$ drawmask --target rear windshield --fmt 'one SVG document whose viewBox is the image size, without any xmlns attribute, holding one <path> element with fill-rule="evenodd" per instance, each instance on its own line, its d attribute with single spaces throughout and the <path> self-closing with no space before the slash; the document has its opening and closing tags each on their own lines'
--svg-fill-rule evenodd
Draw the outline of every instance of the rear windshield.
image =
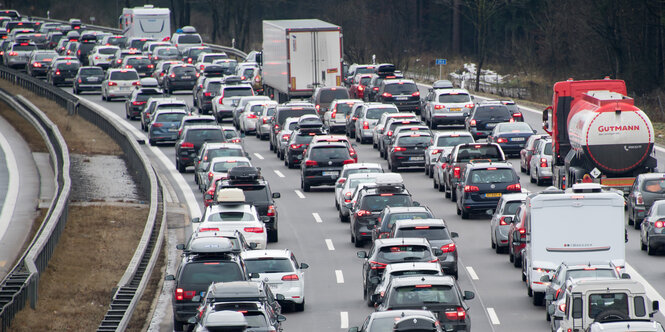
<svg viewBox="0 0 665 332">
<path fill-rule="evenodd" d="M 393 246 L 385 246 L 380 248 L 377 257 L 380 261 L 385 262 L 421 261 L 430 257 L 431 255 L 430 248 L 426 246 L 422 245 L 397 245 Z"/>
<path fill-rule="evenodd" d="M 293 264 L 291 262 L 288 258 L 280 258 L 266 257 L 268 258 L 248 259 L 244 259 L 248 273 L 279 273 L 294 272 Z"/>
<path fill-rule="evenodd" d="M 470 102 L 471 100 L 468 94 L 464 93 L 461 93 L 457 94 L 443 94 L 439 95 L 438 101 L 441 103 L 463 103 Z"/>
<path fill-rule="evenodd" d="M 467 162 L 473 159 L 488 159 L 492 161 L 497 161 L 501 160 L 501 154 L 498 147 L 491 145 L 473 145 L 461 148 L 458 150 L 457 159 L 458 162 Z"/>
<path fill-rule="evenodd" d="M 139 49 L 143 47 L 143 45 L 149 40 L 132 40 L 130 43 L 129 48 Z"/>
<path fill-rule="evenodd" d="M 545 144 L 544 151 L 543 151 L 545 155 L 552 155 L 552 144 L 553 143 L 549 142 Z"/>
<path fill-rule="evenodd" d="M 370 178 L 357 178 L 351 179 L 348 183 L 348 188 L 352 190 L 356 188 L 359 184 L 364 183 L 374 183 L 376 180 L 376 178 L 372 177 L 368 177 Z"/>
<path fill-rule="evenodd" d="M 113 80 L 130 80 L 134 81 L 139 79 L 138 73 L 134 71 L 115 71 L 110 74 L 110 79 Z"/>
<path fill-rule="evenodd" d="M 383 173 L 382 169 L 378 168 L 351 168 L 346 170 L 345 174 L 346 178 L 352 174 L 371 173 Z"/>
<path fill-rule="evenodd" d="M 250 164 L 246 161 L 225 161 L 223 162 L 218 162 L 213 165 L 213 171 L 216 172 L 228 172 L 231 168 L 241 166 L 250 166 Z"/>
<path fill-rule="evenodd" d="M 246 77 L 253 77 L 254 73 L 254 68 L 247 68 L 243 71 L 242 75 Z"/>
<path fill-rule="evenodd" d="M 431 136 L 403 136 L 398 139 L 397 145 L 402 146 L 427 145 L 431 144 Z"/>
<path fill-rule="evenodd" d="M 360 79 L 360 85 L 366 86 L 370 83 L 371 77 L 364 77 Z"/>
<path fill-rule="evenodd" d="M 314 136 L 312 135 L 296 135 L 294 139 L 294 143 L 297 144 L 309 144 L 312 140 Z"/>
<path fill-rule="evenodd" d="M 384 91 L 393 95 L 410 95 L 418 91 L 416 84 L 412 83 L 396 83 L 392 84 L 387 84 Z"/>
<path fill-rule="evenodd" d="M 411 227 L 401 228 L 396 232 L 395 237 L 421 238 L 425 238 L 429 240 L 449 240 L 450 236 L 444 227 L 423 226 L 421 227 Z"/>
<path fill-rule="evenodd" d="M 315 148 L 311 150 L 310 154 L 310 158 L 315 160 L 338 159 L 350 159 L 349 153 L 347 148 L 343 147 L 322 147 L 320 148 Z"/>
<path fill-rule="evenodd" d="M 399 111 L 395 108 L 372 108 L 367 110 L 365 117 L 368 119 L 379 119 L 383 113 L 396 113 Z"/>
<path fill-rule="evenodd" d="M 455 291 L 451 286 L 443 285 L 430 285 L 422 284 L 420 285 L 410 286 L 395 288 L 390 297 L 390 306 L 408 305 L 443 304 L 449 303 L 456 304 L 459 302 Z"/>
<path fill-rule="evenodd" d="M 207 86 L 207 87 L 206 91 L 210 92 L 211 91 L 219 91 L 220 88 L 222 84 L 220 83 L 222 82 L 210 82 Z"/>
<path fill-rule="evenodd" d="M 266 318 L 263 313 L 259 312 L 248 312 L 244 313 L 245 319 L 248 325 L 248 331 L 252 331 L 255 329 L 263 331 L 262 327 L 267 329 L 268 325 Z M 217 330 L 213 327 L 206 327 L 207 330 L 211 332 L 216 332 L 220 331 L 227 332 L 233 332 L 233 330 L 229 331 L 228 328 L 221 329 L 217 328 Z"/>
<path fill-rule="evenodd" d="M 102 76 L 105 74 L 104 73 L 103 69 L 99 68 L 82 68 L 80 72 L 81 76 Z"/>
<path fill-rule="evenodd" d="M 516 214 L 518 208 L 521 206 L 522 202 L 520 201 L 512 201 L 506 203 L 504 209 L 503 214 L 508 215 L 512 215 Z"/>
<path fill-rule="evenodd" d="M 107 39 L 107 43 L 111 45 L 115 45 L 117 46 L 124 45 L 126 42 L 127 38 L 125 37 L 112 37 Z"/>
<path fill-rule="evenodd" d="M 211 50 L 204 48 L 201 49 L 197 48 L 195 49 L 190 49 L 189 52 L 189 57 L 195 58 L 199 56 L 198 55 L 202 53 L 208 52 Z"/>
<path fill-rule="evenodd" d="M 492 170 L 490 169 L 482 169 L 472 170 L 469 176 L 470 178 L 470 183 L 475 184 L 484 184 L 514 182 L 516 180 L 512 170 L 513 169 L 501 168 Z"/>
<path fill-rule="evenodd" d="M 319 97 L 319 103 L 326 104 L 330 104 L 333 100 L 338 99 L 345 99 L 349 98 L 349 96 L 348 91 L 344 88 L 335 88 L 334 90 L 332 89 L 326 89 L 321 91 Z"/>
<path fill-rule="evenodd" d="M 221 148 L 219 149 L 209 149 L 207 153 L 208 160 L 210 160 L 213 158 L 217 157 L 234 156 L 244 156 L 243 152 L 241 149 Z"/>
<path fill-rule="evenodd" d="M 276 107 L 271 107 L 267 109 L 266 114 L 268 116 L 274 116 L 274 115 L 276 111 Z"/>
<path fill-rule="evenodd" d="M 221 55 L 217 54 L 219 55 L 208 55 L 204 56 L 203 61 L 204 62 L 208 63 L 212 63 L 215 60 L 222 59 L 226 59 L 229 57 L 226 55 Z"/>
<path fill-rule="evenodd" d="M 249 187 L 243 187 L 242 189 L 244 193 L 245 197 L 245 201 L 249 203 L 260 202 L 265 202 L 269 200 L 267 187 L 263 186 L 253 186 Z"/>
<path fill-rule="evenodd" d="M 44 61 L 51 61 L 57 56 L 58 56 L 56 52 L 56 54 L 50 53 L 37 53 L 34 58 L 35 60 Z"/>
<path fill-rule="evenodd" d="M 281 125 L 282 124 L 283 124 L 286 119 L 290 117 L 299 117 L 303 115 L 310 114 L 316 114 L 316 113 L 315 109 L 311 108 L 307 108 L 309 109 L 280 109 L 277 114 L 277 123 Z"/>
<path fill-rule="evenodd" d="M 131 58 L 127 60 L 127 64 L 130 65 L 147 65 L 151 64 L 151 61 L 149 59 L 145 58 Z"/>
<path fill-rule="evenodd" d="M 196 71 L 194 67 L 185 67 L 177 66 L 179 67 L 174 67 L 172 72 L 176 74 L 188 75 L 192 75 L 192 76 L 196 75 Z"/>
<path fill-rule="evenodd" d="M 182 118 L 187 114 L 179 113 L 162 113 L 157 115 L 156 119 L 153 121 L 158 122 L 181 122 Z"/>
<path fill-rule="evenodd" d="M 364 198 L 360 209 L 374 211 L 379 211 L 383 210 L 386 206 L 397 207 L 411 206 L 411 199 L 409 195 L 401 194 L 397 194 L 388 196 L 373 195 L 369 195 Z"/>
<path fill-rule="evenodd" d="M 37 46 L 33 44 L 32 45 L 28 44 L 30 45 L 14 45 L 12 49 L 12 50 L 17 51 L 30 51 L 37 50 Z"/>
<path fill-rule="evenodd" d="M 263 105 L 255 105 L 250 108 L 250 112 L 256 115 L 259 115 L 261 112 L 263 108 Z"/>
<path fill-rule="evenodd" d="M 517 122 L 513 123 L 509 123 L 501 124 L 497 130 L 498 132 L 503 133 L 532 133 L 533 129 L 526 123 L 522 122 Z"/>
<path fill-rule="evenodd" d="M 354 103 L 337 103 L 336 106 L 337 113 L 341 113 L 345 115 L 349 113 L 351 110 Z"/>
<path fill-rule="evenodd" d="M 229 222 L 248 221 L 252 221 L 256 220 L 251 213 L 247 213 L 240 211 L 224 211 L 220 212 L 210 213 L 205 221 L 216 222 Z"/>
<path fill-rule="evenodd" d="M 188 125 L 207 124 L 214 124 L 217 122 L 213 119 L 205 118 L 191 118 L 185 120 L 184 125 Z"/>
<path fill-rule="evenodd" d="M 654 193 L 665 193 L 665 179 L 654 179 L 650 180 L 646 180 L 643 185 L 643 190 L 647 192 Z"/>
<path fill-rule="evenodd" d="M 451 146 L 455 146 L 460 144 L 473 143 L 474 141 L 472 137 L 470 136 L 462 135 L 460 136 L 443 136 L 438 138 L 437 142 L 437 146 L 446 147 Z"/>
<path fill-rule="evenodd" d="M 602 312 L 609 310 L 618 311 L 628 317 L 629 316 L 628 305 L 628 298 L 627 294 L 623 293 L 610 293 L 608 294 L 593 294 L 589 295 L 588 310 L 589 318 L 594 319 Z"/>
<path fill-rule="evenodd" d="M 178 40 L 177 38 L 177 43 L 186 43 L 190 44 L 195 43 L 202 43 L 202 41 L 199 35 L 195 34 L 187 34 L 183 35 L 179 35 Z"/>
<path fill-rule="evenodd" d="M 80 63 L 78 62 L 61 62 L 56 64 L 56 68 L 60 69 L 61 70 L 76 70 L 80 67 Z"/>
<path fill-rule="evenodd" d="M 232 139 L 240 136 L 239 135 L 234 129 L 224 129 L 223 132 L 224 137 L 227 139 Z"/>
<path fill-rule="evenodd" d="M 205 284 L 206 286 L 214 282 L 221 282 L 240 281 L 244 280 L 244 276 L 237 263 L 227 262 L 220 261 L 220 262 L 191 263 L 185 265 L 181 273 L 180 284 Z"/>
<path fill-rule="evenodd" d="M 252 89 L 251 87 L 236 87 L 234 88 L 228 87 L 224 89 L 224 93 L 223 94 L 224 98 L 228 97 L 245 96 L 253 96 Z"/>
<path fill-rule="evenodd" d="M 162 56 L 178 56 L 179 54 L 178 50 L 175 48 L 161 48 L 163 49 L 159 49 L 156 51 L 157 55 Z"/>
<path fill-rule="evenodd" d="M 490 120 L 509 121 L 512 116 L 511 112 L 504 106 L 496 105 L 498 106 L 481 106 L 476 109 L 474 117 L 475 119 Z"/>
<path fill-rule="evenodd" d="M 215 129 L 195 129 L 187 131 L 187 141 L 202 142 L 202 141 L 219 142 L 223 142 L 224 140 L 223 134 L 221 130 Z"/>
<path fill-rule="evenodd" d="M 107 55 L 114 54 L 116 53 L 117 49 L 113 48 L 100 48 L 99 50 L 98 48 L 98 53 Z"/>
</svg>

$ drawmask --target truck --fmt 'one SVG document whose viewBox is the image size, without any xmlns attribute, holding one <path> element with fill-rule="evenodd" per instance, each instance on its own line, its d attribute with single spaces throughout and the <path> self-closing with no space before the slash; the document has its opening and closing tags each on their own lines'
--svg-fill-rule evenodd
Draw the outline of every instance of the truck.
<svg viewBox="0 0 665 332">
<path fill-rule="evenodd" d="M 163 40 L 171 36 L 170 17 L 170 10 L 167 8 L 156 8 L 152 5 L 144 5 L 143 7 L 123 8 L 122 14 L 119 18 L 119 24 L 123 35 L 128 38 L 136 37 L 143 38 L 153 38 L 156 40 Z"/>
<path fill-rule="evenodd" d="M 311 97 L 316 87 L 325 86 L 341 86 L 343 70 L 342 57 L 342 30 L 339 26 L 316 19 L 302 19 L 298 20 L 263 20 L 262 69 L 264 94 L 282 103 L 294 98 L 307 98 Z"/>
<path fill-rule="evenodd" d="M 553 139 L 553 156 L 552 160 L 553 186 L 563 189 L 577 182 L 594 182 L 628 192 L 637 175 L 655 171 L 658 162 L 652 155 L 654 143 L 654 129 L 649 117 L 639 108 L 634 105 L 634 100 L 628 96 L 625 81 L 606 78 L 599 80 L 570 80 L 554 83 L 552 105 L 543 111 L 543 128 Z"/>
<path fill-rule="evenodd" d="M 527 295 L 532 296 L 534 305 L 542 305 L 546 289 L 549 282 L 549 277 L 563 261 L 612 262 L 620 272 L 625 268 L 625 247 L 626 235 L 624 225 L 624 199 L 618 192 L 606 190 L 596 183 L 579 183 L 566 190 L 551 187 L 541 192 L 529 195 L 525 202 L 526 211 L 524 217 L 525 237 L 512 240 L 517 242 L 526 241 L 522 264 L 523 279 L 526 281 Z"/>
</svg>

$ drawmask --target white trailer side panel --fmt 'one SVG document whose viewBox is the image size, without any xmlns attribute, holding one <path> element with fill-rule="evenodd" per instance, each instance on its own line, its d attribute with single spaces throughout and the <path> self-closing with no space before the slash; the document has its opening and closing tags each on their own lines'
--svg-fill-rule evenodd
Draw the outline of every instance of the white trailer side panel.
<svg viewBox="0 0 665 332">
<path fill-rule="evenodd" d="M 263 83 L 283 93 L 288 91 L 289 78 L 288 73 L 289 69 L 288 67 L 287 38 L 286 31 L 282 28 L 276 26 L 263 21 L 263 58 L 262 75 Z"/>
<path fill-rule="evenodd" d="M 124 35 L 129 38 L 134 37 L 139 37 L 152 38 L 160 40 L 171 35 L 170 20 L 170 10 L 165 8 L 146 8 L 139 7 L 135 8 L 123 8 L 123 14 L 120 18 L 120 23 Z"/>
<path fill-rule="evenodd" d="M 320 31 L 317 34 L 318 49 L 317 47 L 318 67 L 319 81 L 323 86 L 341 86 L 342 64 L 342 44 L 341 39 L 342 37 L 340 31 Z"/>
<path fill-rule="evenodd" d="M 312 85 L 318 82 L 316 73 L 317 69 L 316 52 L 316 36 L 317 32 L 307 31 L 294 31 L 289 33 L 288 32 L 289 51 L 291 63 L 290 70 L 290 92 L 297 94 L 302 93 L 312 95 L 314 86 Z"/>
</svg>

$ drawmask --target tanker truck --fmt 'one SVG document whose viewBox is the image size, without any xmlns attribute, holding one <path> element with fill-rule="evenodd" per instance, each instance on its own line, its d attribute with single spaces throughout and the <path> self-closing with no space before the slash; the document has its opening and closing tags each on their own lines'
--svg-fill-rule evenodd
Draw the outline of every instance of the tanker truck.
<svg viewBox="0 0 665 332">
<path fill-rule="evenodd" d="M 553 139 L 553 156 L 552 160 L 553 186 L 564 189 L 578 182 L 592 182 L 622 190 L 626 195 L 638 174 L 656 171 L 657 162 L 652 153 L 654 142 L 654 131 L 651 121 L 643 111 L 634 105 L 634 100 L 627 96 L 625 81 L 606 78 L 599 80 L 570 80 L 554 83 L 552 105 L 543 111 L 543 128 Z"/>
</svg>

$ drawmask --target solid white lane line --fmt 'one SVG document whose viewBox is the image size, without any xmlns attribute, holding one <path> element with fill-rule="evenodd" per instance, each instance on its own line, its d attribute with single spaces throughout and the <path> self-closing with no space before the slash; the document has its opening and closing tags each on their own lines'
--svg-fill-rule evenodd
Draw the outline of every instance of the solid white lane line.
<svg viewBox="0 0 665 332">
<path fill-rule="evenodd" d="M 294 190 L 297 196 L 302 199 L 306 198 L 304 194 L 299 190 Z"/>
<path fill-rule="evenodd" d="M 2 209 L 0 213 L 0 239 L 2 237 L 9 226 L 13 216 L 15 206 L 18 199 L 18 196 L 20 184 L 20 178 L 18 168 L 18 164 L 11 145 L 4 136 L 0 134 L 0 144 L 1 148 L 4 152 L 6 165 L 8 172 L 8 177 L 7 190 Z"/>
<path fill-rule="evenodd" d="M 262 155 L 258 153 L 254 153 L 254 154 L 258 159 L 263 160 L 265 159 Z"/>
<path fill-rule="evenodd" d="M 500 325 L 500 322 L 498 317 L 494 309 L 495 308 L 488 307 L 487 310 L 490 320 L 493 325 Z"/>
<path fill-rule="evenodd" d="M 323 221 L 321 217 L 318 213 L 312 213 L 312 214 L 314 218 L 317 223 L 322 223 Z"/>
<path fill-rule="evenodd" d="M 344 279 L 343 274 L 341 270 L 335 270 L 336 278 L 337 283 L 339 284 L 344 283 Z"/>
<path fill-rule="evenodd" d="M 280 177 L 283 178 L 286 176 L 278 170 L 274 170 L 274 173 Z"/>
<path fill-rule="evenodd" d="M 479 280 L 479 278 L 475 271 L 471 266 L 467 266 L 466 268 L 469 274 L 473 280 Z"/>
<path fill-rule="evenodd" d="M 661 294 L 641 275 L 633 268 L 630 264 L 626 263 L 625 266 L 626 273 L 630 275 L 632 279 L 637 281 L 644 285 L 647 296 L 651 301 L 657 301 L 660 303 L 665 303 L 665 300 Z M 658 309 L 662 313 L 662 309 Z"/>
<path fill-rule="evenodd" d="M 328 250 L 332 251 L 336 249 L 334 247 L 331 239 L 325 239 L 326 247 L 327 245 Z"/>
<path fill-rule="evenodd" d="M 341 320 L 340 328 L 343 329 L 347 329 L 349 326 L 349 321 L 348 312 L 340 312 L 340 322 Z"/>
</svg>

